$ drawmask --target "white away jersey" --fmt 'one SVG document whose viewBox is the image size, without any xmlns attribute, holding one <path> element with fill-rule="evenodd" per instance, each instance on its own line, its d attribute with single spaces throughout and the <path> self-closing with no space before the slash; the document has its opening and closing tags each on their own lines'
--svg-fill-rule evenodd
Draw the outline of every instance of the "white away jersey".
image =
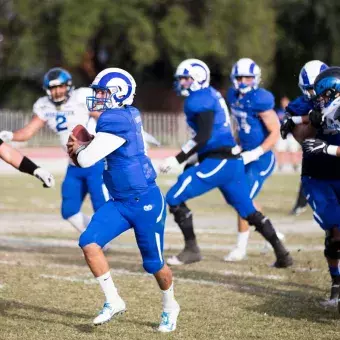
<svg viewBox="0 0 340 340">
<path fill-rule="evenodd" d="M 88 128 L 90 133 L 94 134 L 95 128 L 95 120 L 89 116 L 89 112 L 86 103 L 86 96 L 92 96 L 92 89 L 88 88 L 79 88 L 71 92 L 70 97 L 67 102 L 59 106 L 57 106 L 50 101 L 47 96 L 42 97 L 37 100 L 33 106 L 33 113 L 37 115 L 41 119 L 46 122 L 47 126 L 52 130 L 59 135 L 61 145 L 66 151 L 66 143 L 71 132 L 76 125 L 80 124 Z"/>
</svg>

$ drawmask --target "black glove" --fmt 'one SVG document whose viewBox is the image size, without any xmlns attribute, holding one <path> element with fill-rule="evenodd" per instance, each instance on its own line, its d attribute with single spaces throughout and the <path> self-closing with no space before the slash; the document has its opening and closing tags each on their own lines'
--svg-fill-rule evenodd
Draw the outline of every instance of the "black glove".
<svg viewBox="0 0 340 340">
<path fill-rule="evenodd" d="M 318 129 L 323 125 L 324 121 L 324 117 L 321 111 L 313 109 L 309 113 L 309 120 L 311 124 L 314 128 Z"/>
<path fill-rule="evenodd" d="M 291 133 L 296 125 L 292 119 L 292 115 L 288 113 L 286 113 L 283 118 L 282 124 L 280 128 L 280 131 L 282 139 L 286 139 L 288 134 Z"/>
<path fill-rule="evenodd" d="M 303 143 L 302 145 L 303 151 L 307 153 L 308 154 L 315 154 L 313 155 L 319 154 L 323 154 L 321 153 L 327 154 L 327 149 L 328 145 L 325 141 L 318 139 L 306 139 Z"/>
</svg>

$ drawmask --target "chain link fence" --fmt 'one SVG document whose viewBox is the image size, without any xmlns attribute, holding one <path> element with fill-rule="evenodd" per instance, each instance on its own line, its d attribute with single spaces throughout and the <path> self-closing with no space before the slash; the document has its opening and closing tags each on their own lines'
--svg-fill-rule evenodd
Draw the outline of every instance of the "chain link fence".
<svg viewBox="0 0 340 340">
<path fill-rule="evenodd" d="M 186 141 L 189 135 L 184 114 L 171 112 L 166 113 L 146 112 L 142 114 L 144 130 L 153 135 L 164 146 L 180 146 Z M 0 131 L 5 130 L 14 131 L 26 125 L 30 121 L 32 114 L 20 111 L 0 110 Z M 37 135 L 27 142 L 26 146 L 36 147 L 59 146 L 59 139 L 55 133 L 46 127 L 45 127 L 39 131 Z"/>
</svg>

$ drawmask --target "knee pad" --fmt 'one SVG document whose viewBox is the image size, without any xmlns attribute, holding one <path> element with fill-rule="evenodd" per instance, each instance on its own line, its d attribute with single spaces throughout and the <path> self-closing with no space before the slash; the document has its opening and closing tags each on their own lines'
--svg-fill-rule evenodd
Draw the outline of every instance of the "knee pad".
<svg viewBox="0 0 340 340">
<path fill-rule="evenodd" d="M 250 215 L 245 218 L 249 224 L 250 225 L 255 226 L 255 230 L 262 234 L 266 239 L 269 239 L 273 237 L 276 233 L 269 219 L 260 212 L 256 211 Z"/>
<path fill-rule="evenodd" d="M 164 264 L 164 262 L 159 259 L 160 260 L 143 260 L 143 267 L 146 272 L 150 274 L 154 274 L 156 273 L 163 268 Z"/>
<path fill-rule="evenodd" d="M 169 211 L 174 215 L 174 219 L 177 224 L 181 226 L 189 222 L 192 223 L 192 214 L 191 210 L 187 207 L 185 203 L 181 203 L 180 205 L 174 206 L 170 206 Z"/>
<path fill-rule="evenodd" d="M 331 232 L 328 232 L 325 239 L 325 248 L 324 253 L 325 257 L 327 257 L 331 259 L 339 260 L 340 258 L 340 241 L 334 240 L 333 241 L 333 236 Z"/>
</svg>

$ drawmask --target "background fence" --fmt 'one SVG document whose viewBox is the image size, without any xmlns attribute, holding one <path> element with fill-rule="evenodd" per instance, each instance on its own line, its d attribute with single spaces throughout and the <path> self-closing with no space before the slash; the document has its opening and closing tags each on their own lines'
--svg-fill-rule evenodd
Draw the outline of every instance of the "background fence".
<svg viewBox="0 0 340 340">
<path fill-rule="evenodd" d="M 163 146 L 178 146 L 183 144 L 187 140 L 189 133 L 186 124 L 184 114 L 172 112 L 165 113 L 147 112 L 142 114 L 144 130 L 151 134 L 160 141 Z M 17 111 L 17 112 L 6 110 L 0 110 L 0 131 L 5 130 L 14 131 L 24 126 L 30 121 L 32 114 L 27 112 Z M 45 126 L 40 132 L 24 145 L 35 147 L 59 146 L 59 140 L 56 134 Z"/>
</svg>

